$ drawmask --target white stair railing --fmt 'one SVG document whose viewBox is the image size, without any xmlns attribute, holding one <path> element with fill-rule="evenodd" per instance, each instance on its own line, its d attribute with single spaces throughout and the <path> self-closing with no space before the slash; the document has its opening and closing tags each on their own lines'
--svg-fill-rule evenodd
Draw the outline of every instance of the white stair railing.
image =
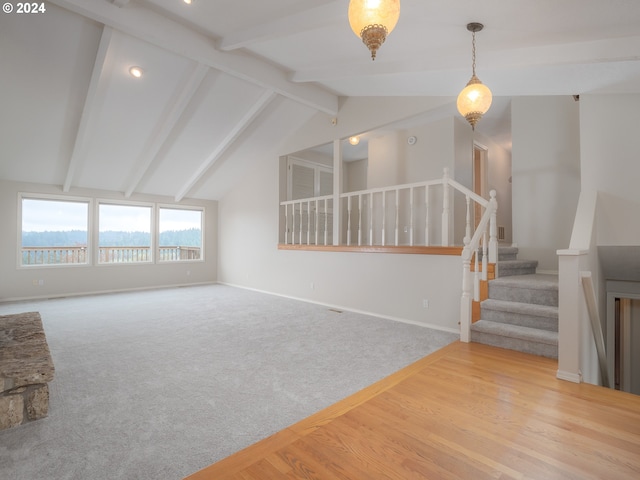
<svg viewBox="0 0 640 480">
<path fill-rule="evenodd" d="M 496 263 L 497 259 L 497 236 L 496 219 L 497 207 L 496 194 L 495 190 L 491 190 L 490 195 L 490 199 L 486 206 L 482 217 L 473 236 L 466 242 L 462 252 L 463 270 L 462 292 L 460 312 L 460 338 L 462 342 L 469 342 L 472 316 L 472 276 L 470 267 L 473 254 L 478 251 L 480 245 L 481 239 L 484 239 L 483 244 L 483 276 L 486 280 L 487 262 Z M 478 265 L 476 256 L 474 289 L 475 291 L 473 296 L 478 301 L 479 281 Z M 487 252 L 486 239 L 487 230 L 489 233 L 489 243 Z"/>
<path fill-rule="evenodd" d="M 284 244 L 317 245 L 329 245 L 332 240 L 332 234 L 331 230 L 333 214 L 333 197 L 330 195 L 326 196 L 316 197 L 281 202 L 280 204 L 283 209 L 284 225 Z"/>
<path fill-rule="evenodd" d="M 442 186 L 441 246 L 451 246 L 451 203 L 454 191 L 464 194 L 466 205 L 462 258 L 463 264 L 463 274 L 460 321 L 462 342 L 469 342 L 470 335 L 472 298 L 478 300 L 480 279 L 487 280 L 487 263 L 497 263 L 497 225 L 496 221 L 497 203 L 495 190 L 490 191 L 490 200 L 485 199 L 451 178 L 446 167 L 442 179 L 358 191 L 339 194 L 346 222 L 346 238 L 339 243 L 351 246 L 355 240 L 358 246 L 387 245 L 391 243 L 397 246 L 404 245 L 414 246 L 419 245 L 429 246 L 433 227 L 430 223 L 431 187 Z M 333 239 L 330 231 L 328 218 L 334 214 L 333 195 L 281 202 L 281 206 L 284 210 L 284 244 L 333 245 Z M 472 201 L 480 206 L 483 213 L 476 230 L 472 232 Z M 481 246 L 483 254 L 480 270 L 477 255 L 473 277 L 470 268 L 473 255 Z M 417 235 L 422 218 L 424 221 L 424 238 L 420 239 Z M 340 206 L 336 206 L 336 214 L 341 215 Z M 388 243 L 387 234 L 392 231 L 388 236 L 394 239 Z M 416 201 L 423 194 L 423 202 Z M 408 239 L 400 234 L 408 233 Z"/>
</svg>

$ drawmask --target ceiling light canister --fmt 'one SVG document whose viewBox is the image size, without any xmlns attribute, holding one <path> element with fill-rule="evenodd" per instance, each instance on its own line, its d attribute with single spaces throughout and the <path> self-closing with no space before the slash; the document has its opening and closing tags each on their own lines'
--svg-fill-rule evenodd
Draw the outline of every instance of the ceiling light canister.
<svg viewBox="0 0 640 480">
<path fill-rule="evenodd" d="M 351 145 L 355 146 L 359 144 L 360 140 L 358 136 L 353 136 L 349 137 L 349 140 L 348 140 Z"/>
<path fill-rule="evenodd" d="M 472 32 L 472 76 L 466 86 L 460 93 L 457 99 L 457 107 L 459 112 L 471 125 L 474 130 L 476 124 L 479 120 L 490 108 L 492 101 L 492 94 L 489 88 L 483 84 L 478 78 L 475 73 L 476 59 L 475 34 L 483 29 L 483 25 L 479 23 L 469 23 L 466 28 Z"/>
<path fill-rule="evenodd" d="M 372 60 L 375 60 L 377 51 L 394 28 L 398 22 L 400 11 L 400 0 L 350 0 L 348 15 L 350 25 L 355 34 L 362 40 L 371 52 Z"/>
</svg>

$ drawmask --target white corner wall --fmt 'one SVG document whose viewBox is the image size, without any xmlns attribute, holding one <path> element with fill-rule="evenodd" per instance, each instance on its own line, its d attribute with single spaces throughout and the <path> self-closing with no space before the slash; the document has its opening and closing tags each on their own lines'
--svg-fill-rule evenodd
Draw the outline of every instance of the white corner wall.
<svg viewBox="0 0 640 480">
<path fill-rule="evenodd" d="M 568 247 L 580 190 L 580 139 L 579 104 L 570 95 L 544 97 L 515 97 L 512 101 L 512 210 L 513 240 L 520 249 L 519 258 L 539 261 L 538 271 L 558 272 L 557 250 Z"/>
<path fill-rule="evenodd" d="M 199 284 L 216 282 L 217 266 L 217 202 L 197 200 L 185 200 L 182 204 L 186 205 L 201 206 L 205 207 L 204 261 L 155 264 L 65 266 L 60 267 L 40 266 L 21 268 L 17 267 L 19 234 L 18 201 L 20 192 L 29 193 L 63 195 L 58 187 L 33 184 L 0 181 L 0 249 L 3 253 L 0 258 L 0 301 L 63 296 Z M 125 201 L 119 193 L 83 189 L 71 191 L 70 196 L 118 200 Z M 167 204 L 175 204 L 171 198 L 154 196 L 136 196 L 130 201 L 137 201 Z M 42 285 L 34 285 L 34 280 L 41 281 Z"/>
<path fill-rule="evenodd" d="M 638 143 L 638 113 L 640 109 L 640 94 L 627 94 L 623 95 L 582 95 L 580 101 L 581 146 L 582 170 L 582 189 L 599 191 L 598 208 L 598 245 L 640 245 L 640 187 L 640 157 Z"/>
</svg>

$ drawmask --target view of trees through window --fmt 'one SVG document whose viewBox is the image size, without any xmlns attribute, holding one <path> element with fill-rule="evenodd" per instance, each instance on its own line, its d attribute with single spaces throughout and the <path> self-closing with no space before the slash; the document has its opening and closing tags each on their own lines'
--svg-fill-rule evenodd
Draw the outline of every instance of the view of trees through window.
<svg viewBox="0 0 640 480">
<path fill-rule="evenodd" d="M 99 254 L 99 263 L 149 262 L 153 260 L 151 249 L 151 220 L 152 208 L 148 206 L 123 205 L 100 203 L 98 215 L 99 234 L 98 238 Z"/>
<path fill-rule="evenodd" d="M 202 211 L 198 210 L 175 209 L 171 208 L 159 207 L 159 249 L 161 261 L 187 260 L 202 259 L 201 249 L 202 245 Z"/>
<path fill-rule="evenodd" d="M 88 201 L 60 201 L 32 198 L 22 198 L 22 236 L 21 265 L 48 264 L 87 264 L 88 228 L 88 217 L 89 205 Z"/>
<path fill-rule="evenodd" d="M 93 223 L 97 228 L 97 262 L 105 264 L 153 262 L 155 256 L 153 248 L 157 231 L 157 261 L 168 262 L 186 260 L 199 260 L 203 258 L 202 251 L 203 211 L 199 209 L 156 207 L 149 205 L 119 204 L 102 202 L 98 204 L 97 221 Z M 91 264 L 89 222 L 92 211 L 89 200 L 59 200 L 40 198 L 25 198 L 21 202 L 22 242 L 20 247 L 21 265 Z M 156 210 L 159 218 L 155 229 L 153 220 Z"/>
</svg>

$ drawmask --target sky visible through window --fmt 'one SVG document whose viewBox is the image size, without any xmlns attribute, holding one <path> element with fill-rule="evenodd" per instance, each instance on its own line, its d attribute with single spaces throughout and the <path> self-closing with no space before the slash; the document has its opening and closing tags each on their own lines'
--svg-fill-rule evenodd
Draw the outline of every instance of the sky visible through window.
<svg viewBox="0 0 640 480">
<path fill-rule="evenodd" d="M 99 209 L 99 232 L 114 231 L 151 233 L 151 225 L 150 218 L 151 208 L 146 206 L 117 205 L 105 204 L 100 204 Z"/>
<path fill-rule="evenodd" d="M 29 232 L 62 231 L 70 231 L 77 230 L 87 232 L 88 216 L 88 203 L 84 202 L 42 200 L 38 199 L 28 199 L 24 198 L 22 202 L 22 232 Z"/>
</svg>

